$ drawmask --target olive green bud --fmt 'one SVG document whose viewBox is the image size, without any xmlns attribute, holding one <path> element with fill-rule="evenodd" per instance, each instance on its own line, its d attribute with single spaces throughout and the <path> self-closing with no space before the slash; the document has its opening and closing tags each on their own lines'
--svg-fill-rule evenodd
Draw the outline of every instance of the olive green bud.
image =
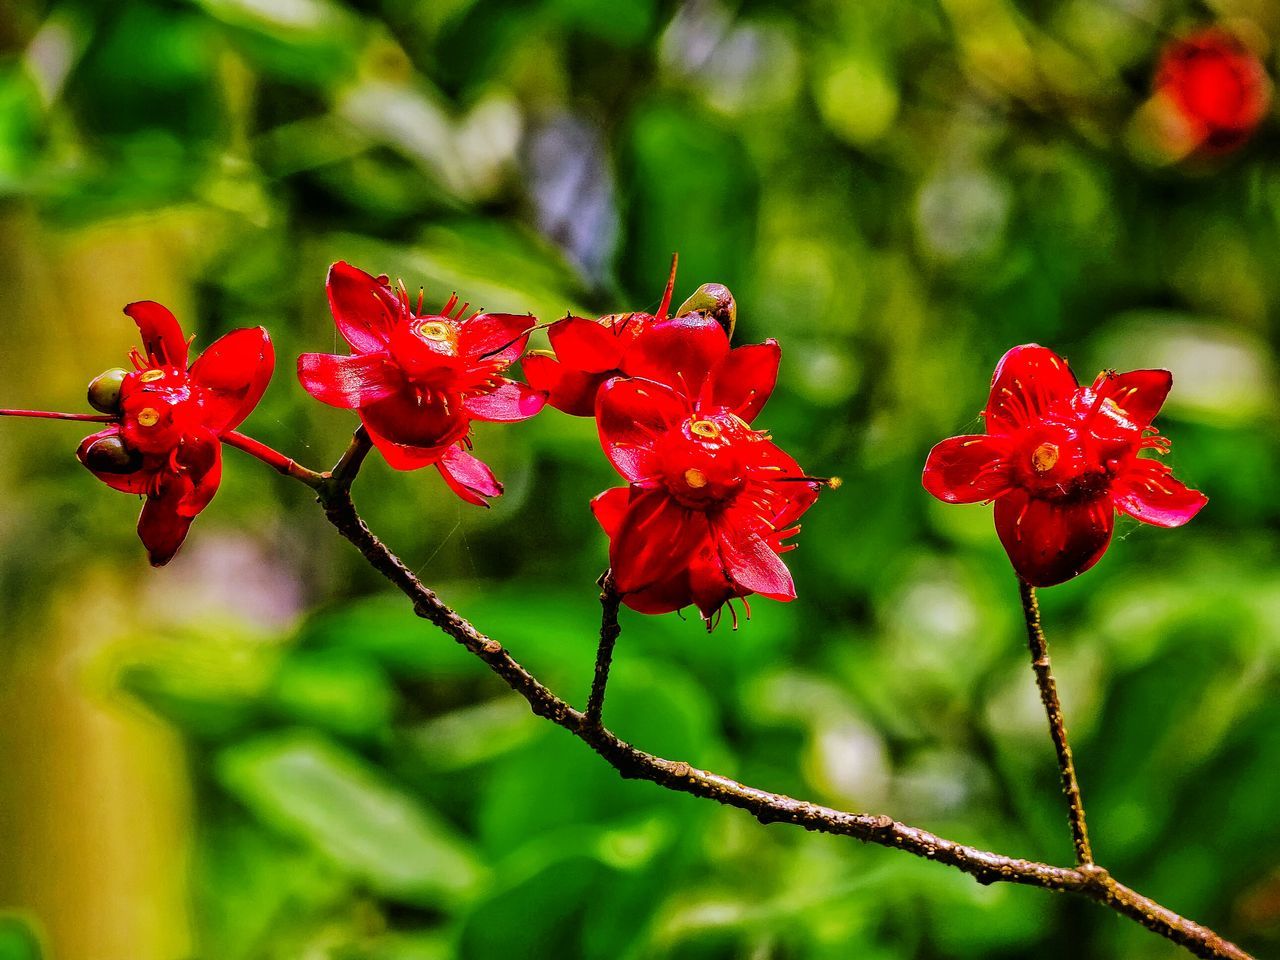
<svg viewBox="0 0 1280 960">
<path fill-rule="evenodd" d="M 127 447 L 119 436 L 106 436 L 97 440 L 81 453 L 81 461 L 92 471 L 101 473 L 126 474 L 134 472 L 142 466 L 143 458 L 139 453 Z"/>
<path fill-rule="evenodd" d="M 676 312 L 677 317 L 696 312 L 701 312 L 715 319 L 725 331 L 727 336 L 732 337 L 736 322 L 736 301 L 727 287 L 718 283 L 707 283 L 700 286 L 680 307 Z"/>
<path fill-rule="evenodd" d="M 124 368 L 112 368 L 102 373 L 89 384 L 87 394 L 90 405 L 104 413 L 117 413 L 120 408 L 120 395 L 123 382 L 128 373 Z"/>
</svg>

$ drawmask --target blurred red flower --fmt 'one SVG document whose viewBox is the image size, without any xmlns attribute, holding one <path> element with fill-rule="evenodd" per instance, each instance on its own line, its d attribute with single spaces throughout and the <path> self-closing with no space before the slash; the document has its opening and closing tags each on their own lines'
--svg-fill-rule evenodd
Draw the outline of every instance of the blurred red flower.
<svg viewBox="0 0 1280 960">
<path fill-rule="evenodd" d="M 632 357 L 636 367 L 652 374 L 651 378 L 614 378 L 600 390 L 596 413 L 601 440 L 609 460 L 630 485 L 600 493 L 591 506 L 609 538 L 613 581 L 625 604 L 643 613 L 663 613 L 695 603 L 710 629 L 720 608 L 733 598 L 755 593 L 785 601 L 796 596 L 792 577 L 779 555 L 795 547 L 783 543 L 799 531 L 797 520 L 815 501 L 822 481 L 804 476 L 797 464 L 764 433 L 748 426 L 768 399 L 776 381 L 780 352 L 775 341 L 729 350 L 726 333 L 717 325 L 682 324 L 678 318 L 649 328 L 660 333 Z"/>
<path fill-rule="evenodd" d="M 464 318 L 466 304 L 453 313 L 457 298 L 452 298 L 440 314 L 422 315 L 421 297 L 415 310 L 402 283 L 393 289 L 385 276 L 376 277 L 342 261 L 331 266 L 326 286 L 335 323 L 351 349 L 352 355 L 306 354 L 299 357 L 298 374 L 303 387 L 321 402 L 357 412 L 376 448 L 393 468 L 407 471 L 434 464 L 450 488 L 465 501 L 482 506 L 503 490 L 488 466 L 468 452 L 472 421 L 515 422 L 535 415 L 545 403 L 545 396 L 501 374 L 522 355 L 535 322 L 532 316 L 478 313 Z"/>
<path fill-rule="evenodd" d="M 214 342 L 187 368 L 189 344 L 172 312 L 156 302 L 142 301 L 124 308 L 141 330 L 145 354 L 133 350 L 134 372 L 115 371 L 108 390 L 99 393 L 94 403 L 118 413 L 119 421 L 82 441 L 76 455 L 85 466 L 113 489 L 146 496 L 137 530 L 153 565 L 162 566 L 176 554 L 194 519 L 215 495 L 221 478 L 221 436 L 237 427 L 257 404 L 265 390 L 274 368 L 274 352 L 267 332 L 261 328 L 235 330 Z"/>
<path fill-rule="evenodd" d="M 1184 126 L 1192 148 L 1212 152 L 1228 151 L 1244 144 L 1265 116 L 1270 101 L 1271 85 L 1263 65 L 1257 55 L 1236 36 L 1218 27 L 1208 27 L 1169 43 L 1162 52 L 1156 72 L 1154 84 L 1157 95 L 1171 105 Z"/>
<path fill-rule="evenodd" d="M 1159 527 L 1177 527 L 1191 520 L 1207 502 L 1207 497 L 1175 480 L 1165 463 L 1138 455 L 1145 449 L 1167 454 L 1170 443 L 1150 426 L 1172 386 L 1172 375 L 1166 370 L 1139 370 L 1121 374 L 1103 372 L 1090 387 L 1080 387 L 1066 362 L 1047 348 L 1033 344 L 1016 347 L 1006 353 L 996 368 L 984 417 L 987 434 L 947 438 L 932 449 L 923 472 L 923 485 L 934 496 L 950 504 L 995 500 L 995 525 L 1016 572 L 1032 586 L 1059 584 L 1089 569 L 1105 552 L 1113 531 L 1115 510 Z"/>
</svg>

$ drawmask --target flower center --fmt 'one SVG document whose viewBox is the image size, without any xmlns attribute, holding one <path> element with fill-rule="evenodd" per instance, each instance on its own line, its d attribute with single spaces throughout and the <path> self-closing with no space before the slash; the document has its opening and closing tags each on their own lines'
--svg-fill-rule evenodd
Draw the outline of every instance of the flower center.
<svg viewBox="0 0 1280 960">
<path fill-rule="evenodd" d="M 708 420 L 695 420 L 690 423 L 690 431 L 697 436 L 711 440 L 719 439 L 721 432 L 719 425 L 712 421 Z"/>
<path fill-rule="evenodd" d="M 1047 473 L 1057 465 L 1060 457 L 1060 450 L 1056 443 L 1049 442 L 1043 442 L 1034 449 L 1031 456 L 1032 466 L 1037 473 Z"/>
<path fill-rule="evenodd" d="M 160 419 L 159 411 L 153 407 L 146 407 L 137 413 L 136 420 L 141 427 L 151 427 L 158 423 Z M 143 379 L 146 379 L 145 374 Z M 161 371 L 154 371 L 159 373 Z"/>
<path fill-rule="evenodd" d="M 438 342 L 445 342 L 451 340 L 452 332 L 450 326 L 442 321 L 427 321 L 418 325 L 417 331 L 423 338 Z"/>
<path fill-rule="evenodd" d="M 708 482 L 707 476 L 702 470 L 695 468 L 688 468 L 684 474 L 684 480 L 688 487 L 692 489 L 700 489 L 706 486 Z"/>
<path fill-rule="evenodd" d="M 151 383 L 163 379 L 165 375 L 164 371 L 160 369 L 150 369 L 141 373 L 139 378 L 142 383 Z"/>
</svg>

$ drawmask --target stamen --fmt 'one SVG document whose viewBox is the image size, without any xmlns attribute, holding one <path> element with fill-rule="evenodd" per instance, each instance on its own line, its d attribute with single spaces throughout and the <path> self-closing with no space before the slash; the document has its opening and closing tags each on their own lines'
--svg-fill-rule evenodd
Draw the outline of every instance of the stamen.
<svg viewBox="0 0 1280 960">
<path fill-rule="evenodd" d="M 826 487 L 833 490 L 839 489 L 843 484 L 842 478 L 838 476 L 826 477 L 818 477 L 806 475 L 800 475 L 798 476 L 778 477 L 772 478 L 770 482 L 798 482 L 815 483 Z"/>
<path fill-rule="evenodd" d="M 142 383 L 150 383 L 155 382 L 164 378 L 165 374 L 162 369 L 149 369 L 142 373 L 139 378 Z"/>
<path fill-rule="evenodd" d="M 140 410 L 136 417 L 137 423 L 143 427 L 151 427 L 158 423 L 160 419 L 159 411 L 153 407 L 147 407 Z"/>
</svg>

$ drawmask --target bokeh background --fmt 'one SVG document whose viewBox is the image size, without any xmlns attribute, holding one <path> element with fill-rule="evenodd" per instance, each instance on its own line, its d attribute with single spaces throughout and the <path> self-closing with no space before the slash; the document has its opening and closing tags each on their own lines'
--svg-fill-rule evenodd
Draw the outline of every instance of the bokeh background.
<svg viewBox="0 0 1280 960">
<path fill-rule="evenodd" d="M 846 479 L 811 511 L 792 564 L 801 598 L 788 606 L 759 600 L 751 623 L 707 636 L 697 618 L 625 616 L 606 716 L 621 735 L 650 750 L 843 808 L 886 813 L 980 847 L 1063 863 L 1071 855 L 1045 723 L 1027 666 L 1015 585 L 984 507 L 942 507 L 920 489 L 919 469 L 935 440 L 976 427 L 992 365 L 1011 344 L 1039 340 L 1068 355 L 1084 379 L 1103 367 L 1169 366 L 1177 383 L 1162 420 L 1178 474 L 1212 498 L 1194 524 L 1171 533 L 1122 520 L 1112 550 L 1093 571 L 1042 596 L 1097 851 L 1118 877 L 1267 956 L 1280 949 L 1280 609 L 1276 325 L 1280 286 L 1280 138 L 1275 115 L 1234 155 L 1177 161 L 1153 151 L 1141 120 L 1159 47 L 1182 29 L 1226 18 L 1263 46 L 1280 36 L 1275 0 L 885 0 L 770 2 L 619 0 L 73 0 L 0 4 L 0 405 L 83 409 L 83 385 L 136 343 L 123 304 L 150 297 L 170 305 L 203 345 L 234 326 L 266 324 L 280 354 L 276 379 L 245 429 L 318 469 L 341 453 L 355 420 L 308 399 L 291 374 L 296 353 L 336 347 L 322 280 L 338 257 L 495 310 L 600 313 L 656 307 L 673 250 L 681 254 L 677 302 L 706 280 L 730 284 L 741 306 L 737 341 L 782 340 L 782 384 L 761 422 L 810 469 Z M 427 627 L 328 528 L 305 490 L 230 450 L 222 489 L 173 565 L 153 572 L 133 534 L 137 503 L 100 485 L 74 461 L 79 425 L 5 419 L 0 428 L 0 950 L 3 960 L 443 960 L 447 958 L 1175 958 L 1175 948 L 1089 903 L 972 879 L 898 853 L 806 833 L 621 779 L 579 743 L 534 717 L 474 659 Z M 428 582 L 570 700 L 586 700 L 606 547 L 586 502 L 615 482 L 589 423 L 549 410 L 525 425 L 478 428 L 477 447 L 509 489 L 490 512 L 459 504 L 431 470 L 403 476 L 372 457 L 355 490 L 365 517 Z"/>
</svg>

